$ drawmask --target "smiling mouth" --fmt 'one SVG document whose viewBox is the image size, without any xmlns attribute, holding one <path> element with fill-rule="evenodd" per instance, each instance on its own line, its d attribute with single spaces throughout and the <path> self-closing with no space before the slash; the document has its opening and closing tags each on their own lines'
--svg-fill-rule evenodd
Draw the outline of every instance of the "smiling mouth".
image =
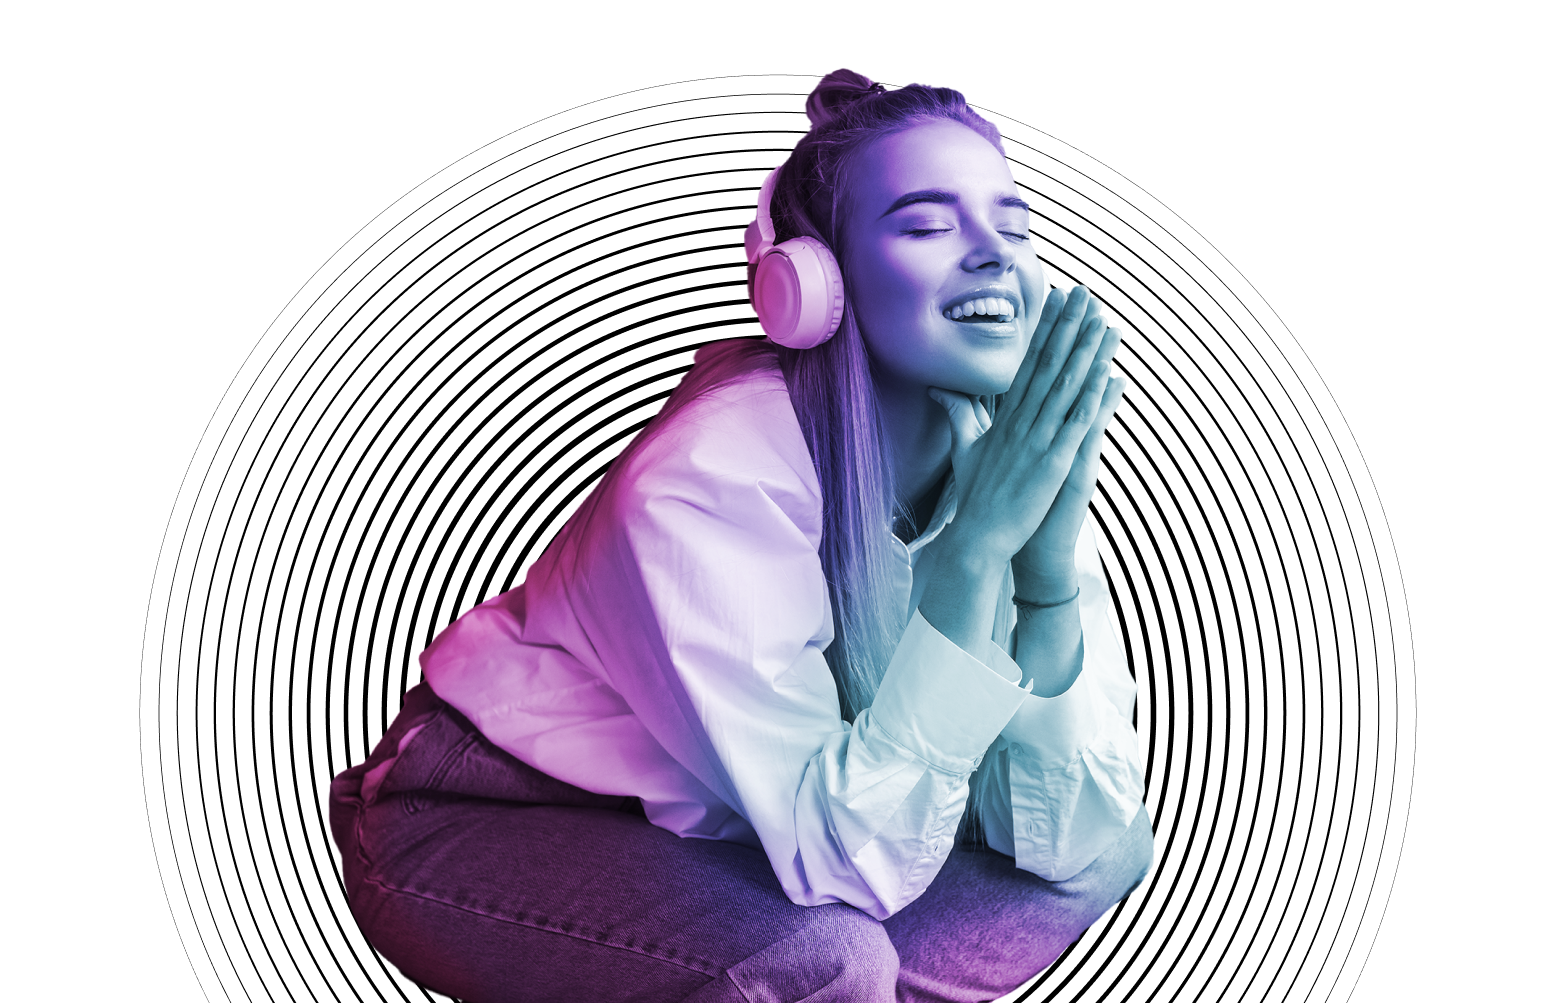
<svg viewBox="0 0 1556 1003">
<path fill-rule="evenodd" d="M 1014 319 L 1016 312 L 1015 305 L 1009 300 L 1000 296 L 983 296 L 962 301 L 943 310 L 943 316 L 951 320 L 963 323 L 1007 323 Z"/>
</svg>

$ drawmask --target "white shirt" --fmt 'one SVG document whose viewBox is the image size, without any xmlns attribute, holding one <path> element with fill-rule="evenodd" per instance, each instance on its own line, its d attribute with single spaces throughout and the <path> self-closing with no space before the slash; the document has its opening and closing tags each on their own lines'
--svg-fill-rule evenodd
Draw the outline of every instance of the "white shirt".
<svg viewBox="0 0 1556 1003">
<path fill-rule="evenodd" d="M 819 552 L 823 518 L 819 483 L 781 375 L 761 372 L 727 385 L 686 406 L 591 496 L 529 572 L 524 585 L 479 605 L 441 633 L 420 657 L 426 681 L 495 744 L 547 774 L 596 793 L 639 796 L 651 822 L 681 836 L 731 840 L 764 850 L 790 900 L 805 905 L 842 901 L 883 920 L 914 900 L 931 883 L 951 849 L 975 766 L 993 756 L 982 820 L 989 844 L 1039 876 L 1059 881 L 1078 873 L 1124 832 L 1142 805 L 1143 773 L 1131 715 L 1136 692 L 1107 617 L 1106 587 L 1089 524 L 1076 548 L 1084 648 L 1082 672 L 1065 694 L 1043 699 L 1020 686 L 1021 671 L 1006 652 L 1014 622 L 1007 581 L 991 643 L 980 653 L 960 650 L 914 611 L 871 705 L 850 726 L 841 716 L 836 687 L 823 653 L 834 632 Z M 908 546 L 894 539 L 897 595 L 907 611 L 915 557 L 955 513 L 950 487 L 925 533 Z"/>
</svg>

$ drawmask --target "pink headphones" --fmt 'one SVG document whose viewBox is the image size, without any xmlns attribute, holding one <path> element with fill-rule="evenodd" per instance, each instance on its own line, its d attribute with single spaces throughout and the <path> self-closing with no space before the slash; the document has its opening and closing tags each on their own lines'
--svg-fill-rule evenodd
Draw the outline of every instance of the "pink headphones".
<svg viewBox="0 0 1556 1003">
<path fill-rule="evenodd" d="M 778 344 L 797 349 L 813 348 L 832 338 L 842 321 L 845 290 L 837 263 L 830 249 L 822 242 L 809 236 L 798 236 L 774 247 L 775 233 L 770 214 L 770 200 L 780 167 L 767 175 L 759 194 L 755 220 L 747 227 L 744 240 L 748 266 L 748 287 L 750 298 L 766 335 Z"/>
</svg>

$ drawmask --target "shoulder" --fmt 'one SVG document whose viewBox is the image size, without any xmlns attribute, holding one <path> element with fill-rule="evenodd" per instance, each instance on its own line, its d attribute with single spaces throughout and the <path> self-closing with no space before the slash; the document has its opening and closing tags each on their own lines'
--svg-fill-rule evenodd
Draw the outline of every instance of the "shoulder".
<svg viewBox="0 0 1556 1003">
<path fill-rule="evenodd" d="M 776 366 L 751 366 L 722 376 L 715 384 L 683 402 L 672 400 L 665 416 L 645 431 L 644 440 L 635 445 L 621 474 L 617 496 L 618 511 L 685 504 L 715 518 L 753 518 L 770 508 L 800 526 L 807 536 L 820 534 L 821 491 L 816 472 L 782 375 Z M 702 357 L 686 381 L 693 381 L 704 364 Z"/>
<path fill-rule="evenodd" d="M 732 471 L 757 463 L 767 464 L 779 459 L 793 467 L 809 469 L 813 466 L 782 375 L 765 371 L 742 374 L 706 392 L 675 411 L 644 447 L 663 456 L 670 453 L 688 452 Z"/>
</svg>

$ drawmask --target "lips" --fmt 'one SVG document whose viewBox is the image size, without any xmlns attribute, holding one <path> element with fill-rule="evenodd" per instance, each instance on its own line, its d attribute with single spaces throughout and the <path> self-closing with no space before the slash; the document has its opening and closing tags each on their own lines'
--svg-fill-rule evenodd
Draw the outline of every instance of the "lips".
<svg viewBox="0 0 1556 1003">
<path fill-rule="evenodd" d="M 966 294 L 954 300 L 943 309 L 942 314 L 948 319 L 964 323 L 1007 323 L 1014 319 L 1017 311 L 1018 298 L 1012 293 L 1002 290 L 991 290 L 985 289 Z"/>
</svg>

